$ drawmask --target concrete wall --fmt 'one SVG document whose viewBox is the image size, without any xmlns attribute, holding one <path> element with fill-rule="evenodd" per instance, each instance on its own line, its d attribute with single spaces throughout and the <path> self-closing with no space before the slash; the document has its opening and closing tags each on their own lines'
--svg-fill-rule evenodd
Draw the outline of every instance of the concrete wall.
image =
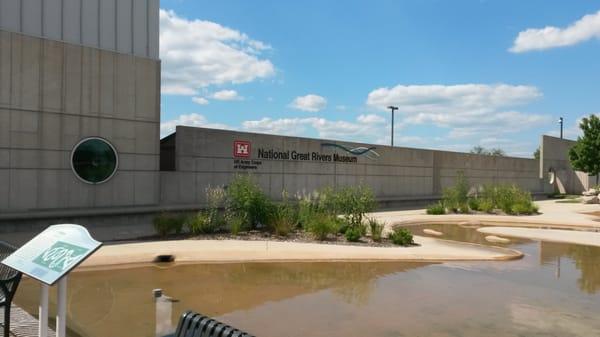
<svg viewBox="0 0 600 337">
<path fill-rule="evenodd" d="M 160 119 L 160 63 L 154 60 L 0 30 L 0 214 L 50 210 L 152 205 L 158 204 L 159 123 Z M 82 138 L 97 136 L 108 139 L 118 150 L 120 163 L 118 173 L 108 182 L 94 187 L 79 181 L 70 169 L 70 152 Z"/>
<path fill-rule="evenodd" d="M 60 41 L 156 59 L 159 59 L 159 0 L 0 0 L 0 29 Z"/>
<path fill-rule="evenodd" d="M 544 192 L 543 182 L 539 177 L 538 160 L 517 158 L 484 156 L 471 154 L 384 146 L 375 146 L 379 157 L 363 155 L 357 156 L 357 163 L 292 160 L 258 159 L 258 148 L 288 151 L 346 155 L 345 151 L 331 147 L 324 147 L 322 143 L 336 143 L 350 148 L 369 147 L 373 145 L 292 137 L 287 137 L 188 127 L 176 127 L 175 172 L 161 172 L 161 201 L 162 205 L 185 204 L 203 204 L 206 186 L 227 185 L 237 173 L 251 173 L 271 197 L 279 198 L 283 189 L 290 193 L 307 193 L 324 186 L 343 186 L 363 183 L 372 187 L 377 197 L 382 201 L 432 199 L 440 196 L 444 188 L 454 184 L 458 172 L 463 171 L 472 184 L 495 183 L 514 183 L 535 193 Z M 233 151 L 234 141 L 248 141 L 251 145 L 249 164 L 257 169 L 236 169 L 236 163 Z M 252 160 L 261 162 L 256 164 Z"/>
<path fill-rule="evenodd" d="M 576 143 L 575 141 L 543 135 L 541 140 L 540 157 L 540 177 L 544 179 L 546 187 L 549 192 L 555 192 L 573 194 L 579 194 L 588 189 L 595 184 L 595 177 L 589 177 L 586 173 L 574 170 L 570 163 L 568 152 L 571 147 Z M 554 185 L 549 183 L 549 172 L 554 171 L 556 177 Z"/>
</svg>

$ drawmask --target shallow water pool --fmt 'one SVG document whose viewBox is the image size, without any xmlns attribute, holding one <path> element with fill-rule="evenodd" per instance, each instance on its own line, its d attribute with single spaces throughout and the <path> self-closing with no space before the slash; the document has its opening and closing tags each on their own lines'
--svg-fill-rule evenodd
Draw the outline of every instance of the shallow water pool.
<svg viewBox="0 0 600 337">
<path fill-rule="evenodd" d="M 508 245 L 526 253 L 522 260 L 497 262 L 413 263 L 269 263 L 148 266 L 130 269 L 73 273 L 69 281 L 69 327 L 73 335 L 88 336 L 154 336 L 154 305 L 151 289 L 162 288 L 167 296 L 174 297 L 172 323 L 176 325 L 179 314 L 188 309 L 196 310 L 263 337 L 324 336 L 368 336 L 379 337 L 412 336 L 467 336 L 600 336 L 600 322 L 597 318 L 600 308 L 600 248 L 564 244 L 544 243 L 520 240 Z M 24 280 L 15 302 L 34 314 L 37 310 L 38 286 L 34 281 Z M 471 237 L 465 241 L 480 240 L 481 236 L 472 229 L 455 230 Z M 426 227 L 440 230 L 450 230 L 440 225 Z M 460 239 L 458 233 L 452 239 Z"/>
</svg>

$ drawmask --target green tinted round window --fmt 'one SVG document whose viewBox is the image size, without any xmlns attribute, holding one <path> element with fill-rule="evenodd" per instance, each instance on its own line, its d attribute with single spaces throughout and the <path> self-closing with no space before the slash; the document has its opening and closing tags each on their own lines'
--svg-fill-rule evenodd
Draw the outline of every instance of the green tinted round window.
<svg viewBox="0 0 600 337">
<path fill-rule="evenodd" d="M 118 165 L 118 158 L 115 148 L 105 140 L 100 138 L 88 138 L 83 140 L 75 146 L 72 153 L 71 162 L 72 168 L 77 177 L 84 182 L 92 184 L 100 184 L 110 179 L 116 172 Z"/>
</svg>

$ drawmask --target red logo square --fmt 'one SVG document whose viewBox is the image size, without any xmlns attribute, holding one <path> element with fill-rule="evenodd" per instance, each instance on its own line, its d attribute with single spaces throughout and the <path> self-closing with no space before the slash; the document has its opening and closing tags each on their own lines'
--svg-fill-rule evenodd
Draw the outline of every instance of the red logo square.
<svg viewBox="0 0 600 337">
<path fill-rule="evenodd" d="M 233 146 L 233 153 L 234 157 L 243 157 L 245 158 L 250 157 L 251 147 L 251 143 L 247 141 L 234 141 Z"/>
</svg>

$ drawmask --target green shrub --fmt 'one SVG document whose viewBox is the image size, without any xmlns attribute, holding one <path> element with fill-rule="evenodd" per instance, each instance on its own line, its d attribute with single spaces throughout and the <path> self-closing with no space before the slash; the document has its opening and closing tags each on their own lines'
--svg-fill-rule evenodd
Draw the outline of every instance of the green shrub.
<svg viewBox="0 0 600 337">
<path fill-rule="evenodd" d="M 369 230 L 370 228 L 371 239 L 376 242 L 381 242 L 382 238 L 383 229 L 385 228 L 384 224 L 379 222 L 375 219 L 371 218 L 369 218 L 367 224 L 368 222 Z"/>
<path fill-rule="evenodd" d="M 490 213 L 492 213 L 494 210 L 494 204 L 492 200 L 490 199 L 481 199 L 479 203 L 479 210 L 483 212 Z"/>
<path fill-rule="evenodd" d="M 396 227 L 398 228 L 394 228 L 392 232 L 390 233 L 388 237 L 395 245 L 399 245 L 406 246 L 413 244 L 413 236 L 411 232 L 407 229 L 405 228 L 400 228 Z"/>
<path fill-rule="evenodd" d="M 468 206 L 471 210 L 476 211 L 480 211 L 480 199 L 475 197 L 471 198 L 469 198 L 468 202 Z"/>
<path fill-rule="evenodd" d="M 210 212 L 206 211 L 201 211 L 190 217 L 189 216 L 185 223 L 188 229 L 191 233 L 195 235 L 206 234 L 211 234 L 216 232 L 220 229 L 220 225 L 217 221 L 213 221 L 211 218 Z"/>
<path fill-rule="evenodd" d="M 376 203 L 374 195 L 371 189 L 368 186 L 360 185 L 358 186 L 351 186 L 340 189 L 337 193 L 337 197 L 334 197 L 336 200 L 335 204 L 337 204 L 346 221 L 350 227 L 361 227 L 365 213 L 371 212 L 375 209 Z"/>
<path fill-rule="evenodd" d="M 155 230 L 160 236 L 164 237 L 172 233 L 179 234 L 182 232 L 183 227 L 185 219 L 185 215 L 165 213 L 162 213 L 154 217 L 153 222 L 153 226 Z"/>
<path fill-rule="evenodd" d="M 440 202 L 437 203 L 429 206 L 428 205 L 426 212 L 431 215 L 441 215 L 446 213 L 446 210 L 444 205 Z"/>
<path fill-rule="evenodd" d="M 331 234 L 336 234 L 338 230 L 338 223 L 337 219 L 333 216 L 327 214 L 321 213 L 313 213 L 306 224 L 306 228 L 310 233 L 314 235 L 317 240 L 325 240 Z"/>
<path fill-rule="evenodd" d="M 443 193 L 442 202 L 449 210 L 453 212 L 457 212 L 467 210 L 468 212 L 468 202 L 469 184 L 463 172 L 459 171 L 457 174 L 456 182 L 454 186 L 443 189 Z"/>
<path fill-rule="evenodd" d="M 525 214 L 534 214 L 538 211 L 537 207 L 534 203 L 530 193 L 521 189 L 517 185 L 500 184 L 496 185 L 485 185 L 479 201 L 479 208 L 483 211 L 490 213 L 495 209 L 499 209 L 508 214 L 520 215 Z"/>
<path fill-rule="evenodd" d="M 361 226 L 352 226 L 347 228 L 344 234 L 345 237 L 347 241 L 352 242 L 358 242 L 362 236 L 363 231 L 362 226 L 364 229 L 364 225 L 359 225 Z"/>
<path fill-rule="evenodd" d="M 266 225 L 273 210 L 273 204 L 260 188 L 258 184 L 248 175 L 237 175 L 227 188 L 227 210 L 235 216 L 247 220 L 250 228 L 254 229 L 262 225 Z"/>
</svg>

